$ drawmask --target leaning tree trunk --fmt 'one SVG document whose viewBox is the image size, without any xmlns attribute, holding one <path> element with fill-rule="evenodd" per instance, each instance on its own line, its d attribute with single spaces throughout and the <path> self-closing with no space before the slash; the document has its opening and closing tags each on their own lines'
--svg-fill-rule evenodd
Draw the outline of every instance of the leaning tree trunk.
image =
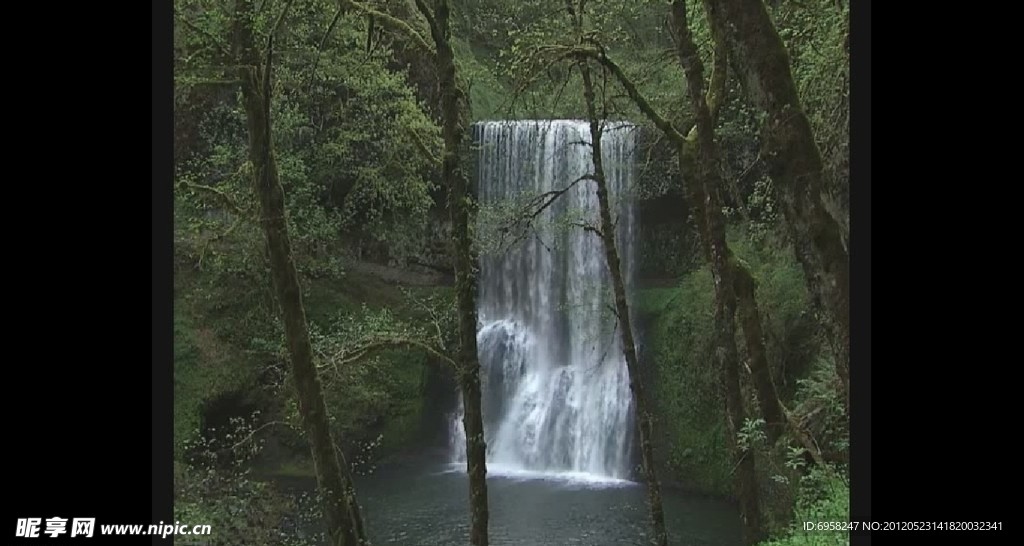
<svg viewBox="0 0 1024 546">
<path fill-rule="evenodd" d="M 726 28 L 731 52 L 735 55 L 743 86 L 749 98 L 767 113 L 764 129 L 763 155 L 780 203 L 812 296 L 823 316 L 825 326 L 833 343 L 838 377 L 843 384 L 845 401 L 849 405 L 849 257 L 844 244 L 840 225 L 828 211 L 822 199 L 824 185 L 822 160 L 808 119 L 801 106 L 791 71 L 788 55 L 762 0 L 722 0 L 710 3 L 708 15 L 712 22 Z"/>
<path fill-rule="evenodd" d="M 608 191 L 603 165 L 601 146 L 601 129 L 596 110 L 594 89 L 587 61 L 580 62 L 592 139 L 592 151 L 601 223 L 600 232 L 613 285 L 615 305 L 631 389 L 636 407 L 636 418 L 641 450 L 643 472 L 648 488 L 649 508 L 655 535 L 655 545 L 668 546 L 668 541 L 659 483 L 656 475 L 653 444 L 652 418 L 648 405 L 639 368 L 637 353 L 630 320 L 625 287 L 621 271 L 620 260 L 615 242 L 615 226 L 611 217 Z"/>
<path fill-rule="evenodd" d="M 296 269 L 293 262 L 285 215 L 284 197 L 272 148 L 270 113 L 271 91 L 271 51 L 269 45 L 265 64 L 261 64 L 252 40 L 253 0 L 238 0 L 236 6 L 240 55 L 243 63 L 239 70 L 249 134 L 249 154 L 253 172 L 254 189 L 259 200 L 261 222 L 267 243 L 273 282 L 282 313 L 286 340 L 298 397 L 300 416 L 309 441 L 331 546 L 358 546 L 367 544 L 360 512 L 348 465 L 334 443 L 317 371 L 313 361 L 311 344 Z"/>
<path fill-rule="evenodd" d="M 466 130 L 467 99 L 457 79 L 454 53 L 449 38 L 449 6 L 447 0 L 437 0 L 432 13 L 422 0 L 417 0 L 417 6 L 428 20 L 436 49 L 436 65 L 441 101 L 443 149 L 442 166 L 442 180 L 449 189 L 449 209 L 454 239 L 453 262 L 460 342 L 457 362 L 460 369 L 459 379 L 465 411 L 463 421 L 466 439 L 467 469 L 469 478 L 471 519 L 470 542 L 475 546 L 486 546 L 488 542 L 488 501 L 486 477 L 486 446 L 483 427 L 479 360 L 476 335 L 477 325 L 475 261 L 470 230 L 472 209 L 467 177 L 459 161 Z"/>
<path fill-rule="evenodd" d="M 761 319 L 756 300 L 756 281 L 746 266 L 734 256 L 724 238 L 716 242 L 724 249 L 731 271 L 739 321 L 743 334 L 750 370 L 762 417 L 765 421 L 768 444 L 773 445 L 781 435 L 786 425 L 785 414 L 770 372 Z M 718 155 L 713 126 L 718 112 L 725 98 L 728 49 L 724 30 L 720 25 L 720 21 L 708 19 L 713 46 L 713 68 L 705 100 L 691 91 L 691 101 L 706 101 L 710 119 L 705 124 L 705 129 L 712 144 L 715 148 L 711 176 L 707 181 L 712 187 L 716 197 L 720 196 L 724 188 L 718 164 Z M 674 0 L 672 8 L 672 22 L 680 31 L 677 52 L 685 73 L 689 64 L 696 72 L 686 76 L 703 82 L 703 68 L 701 64 L 694 65 L 687 59 L 696 51 L 688 27 L 685 0 Z M 718 222 L 725 226 L 726 221 L 719 205 L 711 208 L 707 220 Z M 687 146 L 699 141 L 701 125 L 698 119 L 693 128 Z M 700 211 L 705 210 L 697 205 L 704 202 L 703 193 L 696 193 L 691 200 Z M 713 0 L 702 0 L 706 11 L 716 9 Z M 691 191 L 698 191 L 702 184 L 691 184 Z M 698 172 L 698 166 L 694 166 L 685 172 Z M 706 248 L 709 261 L 711 250 Z"/>
<path fill-rule="evenodd" d="M 773 383 L 763 384 L 761 372 L 768 373 L 767 361 L 762 358 L 765 354 L 759 319 L 756 313 L 756 301 L 739 296 L 750 273 L 735 259 L 725 241 L 725 221 L 721 211 L 721 201 L 717 188 L 721 177 L 709 173 L 704 154 L 698 143 L 690 143 L 681 149 L 679 155 L 680 173 L 692 173 L 695 180 L 685 185 L 694 216 L 697 220 L 704 253 L 710 264 L 715 288 L 715 305 L 713 346 L 726 397 L 726 416 L 729 446 L 736 464 L 736 485 L 744 527 L 744 540 L 746 544 L 754 544 L 764 538 L 754 451 L 741 451 L 737 442 L 737 434 L 747 418 L 742 396 L 735 326 L 738 306 L 759 404 L 766 421 L 769 444 L 773 443 L 781 434 L 781 428 L 776 423 L 784 417 Z"/>
<path fill-rule="evenodd" d="M 737 441 L 737 435 L 746 418 L 741 388 L 735 326 L 736 309 L 735 272 L 736 261 L 726 243 L 726 225 L 720 196 L 721 180 L 718 153 L 710 108 L 704 94 L 703 65 L 688 27 L 685 0 L 673 0 L 672 15 L 677 34 L 677 51 L 687 82 L 687 91 L 696 115 L 696 168 L 691 171 L 696 173 L 696 183 L 691 183 L 691 196 L 703 199 L 702 204 L 695 207 L 704 223 L 703 230 L 706 251 L 709 255 L 715 290 L 715 355 L 724 379 L 729 440 L 737 466 L 737 483 L 746 544 L 755 544 L 766 539 L 760 509 L 754 450 L 741 450 Z M 685 162 L 689 149 L 680 152 L 680 162 Z M 760 328 L 758 324 L 756 340 L 760 343 Z"/>
<path fill-rule="evenodd" d="M 781 402 L 769 368 L 760 315 L 756 299 L 756 281 L 746 267 L 734 259 L 733 275 L 734 289 L 737 300 L 738 319 L 743 331 L 751 375 L 761 412 L 766 424 L 766 435 L 769 446 L 774 445 L 786 427 L 787 422 Z"/>
</svg>

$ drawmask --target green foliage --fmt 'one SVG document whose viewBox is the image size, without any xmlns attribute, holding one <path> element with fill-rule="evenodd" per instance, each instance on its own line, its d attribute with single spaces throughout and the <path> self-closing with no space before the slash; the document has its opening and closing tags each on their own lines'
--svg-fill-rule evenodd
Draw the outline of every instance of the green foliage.
<svg viewBox="0 0 1024 546">
<path fill-rule="evenodd" d="M 199 408 L 201 404 L 202 391 L 196 387 L 200 383 L 199 378 L 191 379 L 199 374 L 192 373 L 199 367 L 200 354 L 192 332 L 184 317 L 176 310 L 174 320 L 174 358 L 175 371 L 174 400 L 174 432 L 176 450 L 181 442 L 190 438 L 199 428 Z"/>
<path fill-rule="evenodd" d="M 388 70 L 391 52 L 387 47 L 368 52 L 350 46 L 363 40 L 365 19 L 353 14 L 341 18 L 332 33 L 323 40 L 335 9 L 331 1 L 297 4 L 276 41 L 272 111 L 276 162 L 285 193 L 294 257 L 301 272 L 314 277 L 340 272 L 339 256 L 346 250 L 399 261 L 421 249 L 430 205 L 434 165 L 421 153 L 421 148 L 439 150 L 439 131 L 422 108 L 403 74 Z M 181 258 L 201 266 L 220 267 L 235 274 L 248 267 L 251 275 L 262 269 L 260 241 L 247 161 L 247 132 L 238 94 L 230 84 L 211 87 L 198 74 L 218 73 L 225 82 L 234 77 L 230 63 L 215 53 L 226 48 L 231 35 L 230 16 L 222 5 L 206 0 L 183 0 L 176 11 L 179 31 L 176 71 L 176 123 L 183 133 L 175 183 L 177 200 L 186 202 L 176 210 L 176 238 Z M 265 28 L 271 9 L 258 14 L 257 28 Z M 203 260 L 210 254 L 224 258 Z"/>
<path fill-rule="evenodd" d="M 420 383 L 425 363 L 422 355 L 412 351 L 394 350 L 380 352 L 364 359 L 337 366 L 323 365 L 321 372 L 326 402 L 331 410 L 331 422 L 340 438 L 345 438 L 350 445 L 362 440 L 386 417 L 388 422 L 393 417 L 406 418 L 422 401 Z M 329 351 L 336 351 L 340 345 L 345 345 L 344 336 L 326 332 L 315 326 L 311 333 L 316 353 L 325 361 L 330 358 Z M 297 409 L 293 405 L 289 415 L 297 422 Z"/>
<path fill-rule="evenodd" d="M 211 525 L 212 534 L 209 538 L 217 544 L 244 546 L 255 544 L 279 544 L 283 546 L 311 546 L 322 542 L 318 534 L 302 530 L 314 527 L 319 518 L 319 511 L 314 499 L 308 496 L 293 497 L 280 492 L 273 485 L 255 478 L 250 470 L 250 462 L 261 453 L 264 444 L 255 433 L 259 415 L 246 418 L 233 419 L 229 427 L 214 439 L 200 438 L 186 442 L 185 448 L 189 455 L 188 460 L 175 463 L 175 519 L 184 522 L 200 522 Z"/>
<path fill-rule="evenodd" d="M 328 33 L 337 5 L 331 0 L 296 3 L 275 36 L 272 111 L 275 160 L 285 194 L 288 228 L 317 349 L 326 350 L 340 342 L 337 317 L 362 314 L 361 304 L 387 305 L 402 299 L 395 289 L 361 275 L 345 274 L 343 256 L 400 261 L 423 250 L 436 166 L 426 157 L 440 149 L 439 133 L 403 73 L 395 70 L 389 39 L 365 50 L 366 18 L 350 12 Z M 258 399 L 274 417 L 295 417 L 287 353 L 265 259 L 248 158 L 248 134 L 231 53 L 233 34 L 231 5 L 210 0 L 180 0 L 175 9 L 176 144 L 175 213 L 176 313 L 176 408 L 177 452 L 197 437 L 205 403 L 224 394 L 243 391 L 267 396 Z M 422 399 L 423 356 L 406 348 L 379 353 L 368 363 L 328 375 L 325 390 L 335 426 L 351 449 L 399 449 L 410 439 Z M 255 25 L 257 47 L 262 48 L 283 4 L 258 3 Z"/>
<path fill-rule="evenodd" d="M 831 460 L 846 461 L 849 453 L 849 421 L 844 405 L 831 356 L 824 352 L 814 363 L 812 370 L 806 377 L 797 381 L 798 387 L 794 400 L 794 416 L 815 440 L 823 454 Z"/>
<path fill-rule="evenodd" d="M 407 256 L 420 244 L 430 202 L 429 193 L 433 188 L 427 177 L 434 168 L 419 151 L 417 140 L 429 149 L 440 150 L 438 129 L 431 122 L 417 102 L 403 76 L 386 70 L 383 58 L 366 58 L 350 53 L 332 58 L 333 63 L 322 62 L 311 93 L 299 87 L 289 96 L 303 112 L 322 111 L 323 115 L 304 120 L 301 127 L 309 132 L 309 140 L 296 150 L 312 168 L 307 174 L 315 191 L 310 204 L 314 204 L 317 197 L 326 201 L 326 209 L 336 213 L 342 229 L 358 242 L 371 247 L 386 243 L 387 253 L 395 257 Z M 281 142 L 304 142 L 283 133 Z M 297 67 L 296 80 L 301 81 L 303 67 Z"/>
<path fill-rule="evenodd" d="M 474 118 L 481 119 L 496 113 L 504 119 L 537 118 L 581 118 L 585 111 L 580 90 L 579 74 L 571 67 L 573 61 L 544 53 L 546 47 L 575 45 L 578 35 L 563 4 L 537 0 L 502 2 L 493 0 L 467 1 L 454 2 L 458 16 L 455 25 L 455 35 L 464 36 L 480 65 L 488 67 L 495 75 L 504 94 L 499 101 L 489 91 L 499 88 L 489 83 L 482 94 L 486 105 L 478 109 L 474 104 Z M 676 114 L 685 103 L 681 94 L 683 78 L 674 61 L 668 29 L 663 23 L 668 6 L 657 0 L 626 2 L 614 0 L 593 0 L 586 3 L 585 31 L 595 33 L 654 104 Z M 613 99 L 613 118 L 641 119 L 631 102 L 622 96 Z"/>
<path fill-rule="evenodd" d="M 752 419 L 748 417 L 737 434 L 737 444 L 740 450 L 745 451 L 751 450 L 757 445 L 766 441 L 767 437 L 764 429 L 766 424 L 763 418 L 756 418 Z"/>
<path fill-rule="evenodd" d="M 458 69 L 461 79 L 467 83 L 470 93 L 471 117 L 473 121 L 499 119 L 504 117 L 503 109 L 507 104 L 510 88 L 498 77 L 493 61 L 485 54 L 481 53 L 468 42 L 454 37 L 453 46 L 458 63 Z"/>
<path fill-rule="evenodd" d="M 666 432 L 667 444 L 663 449 L 672 478 L 703 491 L 728 494 L 732 489 L 730 457 L 725 427 L 720 375 L 712 356 L 714 291 L 710 273 L 706 265 L 684 276 L 676 288 L 640 290 L 636 308 L 644 329 L 642 354 L 653 369 L 653 392 L 659 416 L 656 426 Z M 730 231 L 729 243 L 738 259 L 743 260 L 758 283 L 757 300 L 763 316 L 770 362 L 779 364 L 773 371 L 785 401 L 789 400 L 796 388 L 796 379 L 805 377 L 819 349 L 817 329 L 808 312 L 810 304 L 800 268 L 791 252 L 775 245 L 753 243 L 742 231 Z M 740 442 L 751 445 L 764 440 L 756 415 L 752 419 L 741 435 Z"/>
<path fill-rule="evenodd" d="M 831 467 L 814 467 L 801 478 L 801 486 L 794 512 L 793 522 L 783 536 L 761 543 L 764 546 L 846 546 L 850 544 L 849 534 L 844 532 L 808 530 L 804 529 L 804 522 L 848 522 L 850 518 L 849 504 L 850 500 L 849 485 L 845 478 L 845 469 Z"/>
<path fill-rule="evenodd" d="M 826 532 L 806 531 L 796 527 L 807 521 L 846 521 L 848 516 L 848 486 L 844 469 L 848 461 L 849 433 L 848 419 L 840 399 L 839 388 L 832 363 L 822 357 L 830 353 L 822 351 L 815 359 L 809 372 L 797 381 L 798 387 L 790 402 L 790 417 L 803 433 L 804 439 L 794 435 L 792 428 L 788 426 L 780 441 L 769 449 L 764 432 L 764 420 L 750 417 L 736 436 L 741 449 L 753 451 L 756 455 L 761 493 L 761 504 L 773 533 L 785 537 L 795 532 L 795 543 L 819 544 L 814 537 Z M 804 440 L 809 440 L 820 456 L 816 457 L 808 453 Z"/>
</svg>

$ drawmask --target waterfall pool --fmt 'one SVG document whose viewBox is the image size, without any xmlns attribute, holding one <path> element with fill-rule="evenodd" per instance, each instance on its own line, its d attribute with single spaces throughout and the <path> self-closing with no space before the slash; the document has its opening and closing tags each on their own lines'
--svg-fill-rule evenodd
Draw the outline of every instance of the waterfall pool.
<svg viewBox="0 0 1024 546">
<path fill-rule="evenodd" d="M 650 533 L 645 489 L 637 483 L 576 474 L 535 474 L 499 467 L 488 473 L 490 544 L 506 546 L 645 546 Z M 422 459 L 383 466 L 371 475 L 357 478 L 357 492 L 373 544 L 411 546 L 454 546 L 467 544 L 469 523 L 468 482 L 462 466 Z M 724 501 L 689 495 L 664 487 L 663 498 L 671 545 L 676 546 L 738 546 L 742 543 L 739 514 L 735 505 Z M 311 491 L 316 487 L 313 479 L 292 479 L 285 484 L 289 489 Z"/>
</svg>

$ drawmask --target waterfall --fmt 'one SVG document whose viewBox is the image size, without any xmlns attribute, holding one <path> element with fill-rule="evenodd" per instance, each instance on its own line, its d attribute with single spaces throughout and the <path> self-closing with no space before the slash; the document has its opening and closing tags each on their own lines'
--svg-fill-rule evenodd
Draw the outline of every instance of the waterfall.
<svg viewBox="0 0 1024 546">
<path fill-rule="evenodd" d="M 632 402 L 602 241 L 597 233 L 580 226 L 600 227 L 595 182 L 579 179 L 593 171 L 588 122 L 574 120 L 498 121 L 474 124 L 473 132 L 477 155 L 477 192 L 482 215 L 507 219 L 547 201 L 543 196 L 577 182 L 533 220 L 533 227 L 499 252 L 481 252 L 478 308 L 480 317 L 478 336 L 489 474 L 565 476 L 602 481 L 628 479 L 631 464 Z M 634 128 L 629 124 L 608 122 L 602 138 L 604 164 L 616 225 L 616 238 L 628 289 L 631 284 L 634 219 L 627 195 L 633 171 Z M 464 463 L 465 445 L 461 406 L 449 423 L 453 460 Z M 481 225 L 479 232 L 491 240 L 500 231 Z"/>
</svg>

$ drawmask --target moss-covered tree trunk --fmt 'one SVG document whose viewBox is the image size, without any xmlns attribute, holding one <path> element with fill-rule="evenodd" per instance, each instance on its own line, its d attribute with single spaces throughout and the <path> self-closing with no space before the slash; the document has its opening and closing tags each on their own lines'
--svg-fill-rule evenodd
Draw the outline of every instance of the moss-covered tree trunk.
<svg viewBox="0 0 1024 546">
<path fill-rule="evenodd" d="M 470 542 L 475 546 L 486 546 L 488 542 L 488 521 L 489 517 L 486 475 L 486 446 L 483 427 L 479 357 L 476 338 L 477 320 L 476 298 L 477 286 L 472 232 L 473 207 L 467 177 L 461 162 L 469 109 L 468 98 L 459 83 L 454 54 L 450 39 L 450 7 L 447 0 L 434 0 L 430 6 L 427 0 L 415 0 L 416 7 L 427 21 L 433 43 L 433 48 L 414 26 L 389 14 L 350 0 L 339 0 L 343 8 L 358 9 L 392 31 L 405 37 L 431 56 L 435 66 L 441 105 L 443 151 L 440 161 L 442 182 L 448 191 L 448 205 L 454 241 L 451 258 L 454 272 L 459 344 L 455 361 L 464 408 L 463 424 L 466 436 L 467 471 L 469 478 L 471 523 Z"/>
<path fill-rule="evenodd" d="M 594 179 L 597 186 L 597 193 L 601 223 L 600 232 L 612 281 L 618 326 L 635 406 L 636 423 L 638 431 L 644 476 L 647 485 L 649 506 L 655 537 L 654 543 L 660 546 L 668 546 L 668 538 L 659 484 L 656 473 L 653 443 L 652 417 L 642 381 L 625 288 L 620 261 L 615 241 L 615 225 L 611 217 L 608 189 L 603 166 L 601 143 L 601 123 L 596 112 L 594 87 L 588 65 L 586 61 L 580 63 L 589 120 L 594 168 Z"/>
<path fill-rule="evenodd" d="M 756 281 L 745 265 L 733 255 L 724 237 L 717 242 L 727 257 L 735 295 L 737 314 L 742 331 L 750 370 L 761 414 L 766 424 L 766 432 L 769 445 L 773 445 L 781 435 L 786 425 L 785 414 L 770 372 L 761 320 L 756 299 Z M 721 206 L 724 187 L 718 164 L 719 156 L 714 136 L 714 125 L 718 111 L 725 98 L 728 63 L 728 47 L 721 21 L 708 17 L 713 46 L 713 68 L 705 99 L 700 99 L 700 89 L 690 88 L 691 101 L 698 109 L 697 120 L 684 146 L 692 146 L 700 143 L 702 125 L 713 147 L 713 164 L 705 168 L 707 175 L 703 182 L 689 185 L 694 208 L 701 214 L 704 210 L 705 193 L 700 189 L 705 186 L 720 205 L 709 208 L 705 222 L 727 224 Z M 685 72 L 689 64 L 691 72 L 686 74 L 687 80 L 696 79 L 703 84 L 703 67 L 699 64 L 692 63 L 687 59 L 696 53 L 689 33 L 685 1 L 675 0 L 672 7 L 673 26 L 683 29 L 677 37 L 677 53 Z M 703 124 L 697 101 L 706 102 L 709 117 Z M 691 153 L 690 164 L 684 172 L 701 173 Z M 717 9 L 714 0 L 702 0 L 706 12 Z M 706 244 L 707 259 L 711 260 L 711 248 Z M 701 233 L 707 241 L 710 235 L 702 228 Z"/>
<path fill-rule="evenodd" d="M 441 168 L 443 181 L 448 188 L 448 204 L 454 240 L 453 253 L 459 336 L 458 366 L 464 409 L 463 421 L 465 433 L 471 516 L 470 543 L 476 546 L 486 546 L 488 542 L 488 501 L 486 477 L 486 446 L 483 427 L 479 357 L 477 346 L 477 310 L 476 306 L 477 284 L 471 227 L 473 207 L 468 186 L 468 179 L 460 160 L 466 129 L 468 107 L 467 98 L 458 82 L 454 55 L 449 36 L 449 22 L 450 8 L 447 0 L 437 0 L 432 11 L 421 0 L 417 0 L 417 6 L 428 20 L 436 49 L 436 66 L 441 100 L 443 151 Z"/>
<path fill-rule="evenodd" d="M 774 445 L 786 427 L 787 421 L 768 363 L 760 314 L 756 298 L 756 281 L 746 267 L 741 263 L 734 261 L 733 274 L 734 288 L 737 301 L 737 317 L 742 328 L 745 342 L 752 380 L 762 415 L 766 424 L 766 434 L 769 445 Z"/>
<path fill-rule="evenodd" d="M 260 206 L 260 220 L 266 239 L 274 287 L 281 308 L 287 345 L 297 392 L 300 417 L 310 444 L 329 539 L 331 546 L 360 546 L 367 544 L 360 512 L 349 468 L 342 454 L 333 441 L 321 386 L 313 359 L 312 350 L 297 272 L 293 261 L 285 214 L 284 196 L 273 152 L 270 115 L 271 91 L 271 54 L 267 55 L 265 64 L 261 63 L 252 39 L 253 0 L 236 0 L 236 25 L 240 63 L 239 73 L 249 134 L 249 156 L 252 168 L 254 187 Z"/>
<path fill-rule="evenodd" d="M 750 100 L 767 114 L 763 127 L 763 149 L 762 153 L 780 203 L 812 296 L 823 317 L 823 321 L 833 343 L 838 377 L 843 385 L 847 406 L 849 402 L 849 260 L 840 225 L 828 211 L 822 199 L 824 185 L 822 160 L 808 119 L 801 106 L 792 74 L 788 54 L 762 0 L 721 0 L 712 3 L 715 9 L 707 10 L 714 23 L 726 28 L 731 51 L 735 56 L 743 87 Z"/>
<path fill-rule="evenodd" d="M 702 230 L 706 251 L 709 255 L 715 294 L 715 357 L 723 377 L 726 405 L 729 440 L 736 463 L 737 486 L 744 525 L 744 543 L 755 544 L 766 538 L 760 508 L 760 497 L 753 450 L 741 451 L 737 441 L 737 434 L 746 420 L 741 385 L 735 326 L 736 309 L 735 272 L 737 264 L 726 242 L 726 221 L 723 214 L 720 193 L 722 187 L 718 153 L 711 112 L 704 94 L 703 65 L 688 26 L 685 0 L 674 0 L 672 4 L 672 17 L 677 35 L 677 51 L 687 82 L 687 91 L 696 116 L 696 163 L 691 171 L 696 174 L 696 181 L 689 183 L 691 198 L 704 225 Z M 691 150 L 685 150 L 680 155 L 683 164 Z"/>
</svg>

